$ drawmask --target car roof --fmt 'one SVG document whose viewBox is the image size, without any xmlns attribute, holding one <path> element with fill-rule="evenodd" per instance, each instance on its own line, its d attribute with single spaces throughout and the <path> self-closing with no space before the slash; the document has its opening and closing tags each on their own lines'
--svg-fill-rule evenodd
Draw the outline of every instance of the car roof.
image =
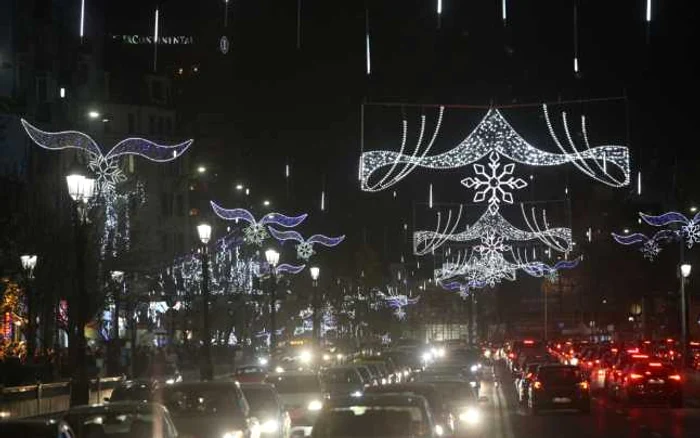
<svg viewBox="0 0 700 438">
<path fill-rule="evenodd" d="M 318 377 L 318 374 L 314 372 L 292 371 L 288 372 L 276 373 L 272 373 L 268 374 L 268 378 L 283 377 Z"/>
<path fill-rule="evenodd" d="M 348 406 L 365 405 L 388 406 L 419 406 L 423 407 L 427 405 L 425 397 L 418 395 L 412 395 L 397 393 L 391 393 L 387 394 L 365 394 L 360 397 L 345 397 L 331 398 L 326 405 L 334 407 Z"/>
<path fill-rule="evenodd" d="M 155 410 L 161 411 L 165 411 L 165 407 L 159 403 L 135 401 L 121 401 L 117 402 L 112 402 L 105 404 L 82 405 L 70 408 L 66 413 L 67 415 L 74 414 L 87 414 L 103 412 L 124 412 L 128 411 L 135 412 L 143 412 Z"/>
<path fill-rule="evenodd" d="M 238 387 L 239 383 L 235 381 L 231 380 L 223 380 L 219 381 L 200 381 L 178 382 L 174 384 L 165 386 L 164 389 L 177 390 L 207 389 L 225 388 L 234 387 Z"/>
<path fill-rule="evenodd" d="M 274 390 L 274 386 L 273 385 L 269 383 L 256 382 L 254 382 L 249 383 L 240 383 L 241 390 L 242 389 L 269 389 Z"/>
</svg>

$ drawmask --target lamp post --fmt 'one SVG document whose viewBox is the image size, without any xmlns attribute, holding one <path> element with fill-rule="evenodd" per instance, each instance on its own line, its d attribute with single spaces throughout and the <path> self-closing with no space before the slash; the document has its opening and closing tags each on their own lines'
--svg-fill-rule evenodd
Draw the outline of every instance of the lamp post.
<svg viewBox="0 0 700 438">
<path fill-rule="evenodd" d="M 68 192 L 73 201 L 74 225 L 76 256 L 76 288 L 69 301 L 69 312 L 75 322 L 72 326 L 73 350 L 74 358 L 73 362 L 74 370 L 71 385 L 70 406 L 83 405 L 89 403 L 89 382 L 87 372 L 85 327 L 88 321 L 88 299 L 85 281 L 85 252 L 87 248 L 86 229 L 88 208 L 87 204 L 93 195 L 95 187 L 95 180 L 84 176 L 79 172 L 71 172 L 66 178 Z"/>
<path fill-rule="evenodd" d="M 313 321 L 312 335 L 314 344 L 318 347 L 320 347 L 320 314 L 319 316 L 320 299 L 318 291 L 318 280 L 320 273 L 320 267 L 311 267 L 310 272 L 312 280 L 313 292 L 312 302 L 313 314 Z"/>
<path fill-rule="evenodd" d="M 276 268 L 279 261 L 280 253 L 272 249 L 268 249 L 265 253 L 266 260 L 270 267 L 270 282 L 271 286 L 270 297 L 270 353 L 272 354 L 277 346 L 276 331 L 276 291 L 277 287 Z"/>
<path fill-rule="evenodd" d="M 36 324 L 34 315 L 35 309 L 34 294 L 33 287 L 34 271 L 37 261 L 37 255 L 21 255 L 20 258 L 21 263 L 24 274 L 26 295 L 27 299 L 27 311 L 28 321 L 26 335 L 26 340 L 27 356 L 30 360 L 33 359 L 35 349 L 36 333 Z"/>
<path fill-rule="evenodd" d="M 197 226 L 197 231 L 202 245 L 201 249 L 202 265 L 202 282 L 201 289 L 203 304 L 202 310 L 203 324 L 202 360 L 200 370 L 200 376 L 201 380 L 213 380 L 213 367 L 211 353 L 211 340 L 209 316 L 209 278 L 208 255 L 208 247 L 207 245 L 211 238 L 212 229 L 210 225 L 203 223 Z"/>
<path fill-rule="evenodd" d="M 692 265 L 686 263 L 680 264 L 681 298 L 681 331 L 682 353 L 682 359 L 684 367 L 688 365 L 689 361 L 687 357 L 688 349 L 688 303 L 685 288 L 685 284 L 691 273 Z"/>
</svg>

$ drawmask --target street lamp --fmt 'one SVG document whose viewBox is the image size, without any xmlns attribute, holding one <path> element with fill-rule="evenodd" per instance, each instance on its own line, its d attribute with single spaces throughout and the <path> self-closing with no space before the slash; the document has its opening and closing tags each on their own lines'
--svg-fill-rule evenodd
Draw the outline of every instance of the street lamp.
<svg viewBox="0 0 700 438">
<path fill-rule="evenodd" d="M 274 352 L 277 343 L 276 336 L 276 290 L 277 288 L 276 267 L 279 261 L 280 253 L 272 249 L 268 249 L 265 253 L 266 260 L 270 267 L 270 282 L 271 286 L 270 297 L 270 354 Z"/>
<path fill-rule="evenodd" d="M 33 273 L 37 262 L 37 255 L 21 255 L 20 259 L 25 279 L 25 284 L 28 322 L 26 334 L 26 342 L 27 356 L 29 360 L 32 360 L 34 355 L 36 335 L 36 323 L 34 313 L 35 309 L 34 296 L 32 281 L 35 278 Z"/>
<path fill-rule="evenodd" d="M 320 347 L 320 316 L 319 314 L 320 302 L 318 290 L 318 280 L 320 273 L 320 267 L 310 267 L 310 274 L 312 279 L 313 287 L 313 296 L 312 300 L 313 316 L 313 323 L 312 334 L 313 340 L 316 345 Z"/>
<path fill-rule="evenodd" d="M 201 289 L 203 304 L 203 309 L 202 313 L 203 319 L 203 325 L 202 360 L 200 370 L 200 376 L 201 380 L 213 380 L 213 366 L 211 354 L 211 340 L 209 318 L 209 278 L 208 255 L 208 249 L 207 245 L 211 238 L 212 227 L 209 224 L 203 223 L 197 226 L 197 230 L 199 238 L 202 244 L 201 250 L 202 264 L 202 282 Z"/>
<path fill-rule="evenodd" d="M 688 303 L 685 288 L 685 284 L 691 273 L 692 265 L 686 263 L 680 264 L 681 284 L 681 331 L 682 353 L 683 366 L 689 365 L 689 361 L 687 356 L 688 350 Z"/>
<path fill-rule="evenodd" d="M 71 334 L 75 341 L 74 358 L 73 362 L 75 366 L 71 385 L 70 398 L 70 406 L 89 404 L 89 382 L 87 373 L 86 352 L 86 341 L 84 329 L 88 321 L 88 299 L 85 281 L 85 254 L 87 247 L 86 227 L 88 210 L 87 205 L 95 190 L 95 180 L 85 176 L 79 171 L 73 171 L 66 177 L 66 181 L 69 194 L 73 201 L 76 259 L 75 269 L 76 277 L 76 290 L 69 301 L 69 309 L 76 322 L 75 327 Z"/>
</svg>

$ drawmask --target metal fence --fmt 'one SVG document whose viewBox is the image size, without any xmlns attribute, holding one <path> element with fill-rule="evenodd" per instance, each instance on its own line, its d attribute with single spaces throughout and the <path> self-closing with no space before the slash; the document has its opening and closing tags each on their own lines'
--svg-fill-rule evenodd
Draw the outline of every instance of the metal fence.
<svg viewBox="0 0 700 438">
<path fill-rule="evenodd" d="M 0 387 L 0 418 L 14 417 L 19 418 L 54 413 L 68 409 L 70 404 L 70 382 L 58 382 L 54 383 L 9 387 Z M 124 377 L 109 377 L 91 380 L 89 403 L 101 403 L 103 399 L 109 397 L 113 389 Z"/>
</svg>

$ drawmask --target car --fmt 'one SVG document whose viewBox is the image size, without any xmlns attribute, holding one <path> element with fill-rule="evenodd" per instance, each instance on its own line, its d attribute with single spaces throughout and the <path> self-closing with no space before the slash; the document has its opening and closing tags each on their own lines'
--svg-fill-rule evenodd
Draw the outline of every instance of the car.
<svg viewBox="0 0 700 438">
<path fill-rule="evenodd" d="M 126 436 L 133 438 L 182 438 L 175 425 L 167 408 L 158 403 L 147 403 L 131 401 L 124 401 L 104 404 L 86 405 L 73 407 L 61 414 L 61 419 L 70 425 L 77 438 L 91 438 L 97 436 L 105 438 L 120 438 Z"/>
<path fill-rule="evenodd" d="M 683 408 L 682 378 L 679 372 L 669 363 L 652 360 L 647 361 L 640 361 L 630 364 L 623 372 L 622 384 L 618 388 L 617 397 L 628 404 L 643 402 L 659 403 L 663 402 L 668 403 L 675 408 Z"/>
<path fill-rule="evenodd" d="M 585 413 L 590 413 L 591 403 L 589 384 L 577 366 L 557 364 L 539 366 L 532 379 L 528 393 L 528 407 L 531 413 L 536 414 L 543 409 L 575 409 Z"/>
<path fill-rule="evenodd" d="M 620 389 L 624 382 L 624 378 L 625 370 L 631 365 L 637 362 L 644 362 L 653 359 L 650 355 L 637 352 L 640 350 L 636 349 L 629 349 L 625 352 L 619 353 L 616 360 L 612 366 L 610 367 L 606 376 L 605 385 L 609 395 L 613 398 L 617 396 Z"/>
<path fill-rule="evenodd" d="M 273 385 L 289 414 L 292 423 L 291 432 L 292 437 L 302 437 L 310 435 L 314 423 L 323 405 L 323 396 L 320 379 L 316 373 L 306 372 L 285 372 L 269 374 L 265 382 Z"/>
<path fill-rule="evenodd" d="M 240 385 L 249 406 L 251 414 L 258 419 L 260 426 L 260 430 L 262 438 L 288 438 L 291 433 L 291 420 L 289 415 L 275 388 L 272 385 L 263 383 L 245 383 Z"/>
<path fill-rule="evenodd" d="M 363 380 L 357 368 L 350 366 L 344 366 L 340 367 L 334 367 L 323 370 L 320 374 L 323 395 L 327 396 L 337 396 L 362 395 L 364 388 Z"/>
<path fill-rule="evenodd" d="M 64 420 L 49 418 L 42 418 L 32 419 L 23 418 L 19 419 L 0 420 L 0 436 L 5 437 L 20 437 L 43 438 L 77 438 L 76 435 L 69 425 Z"/>
<path fill-rule="evenodd" d="M 456 436 L 467 436 L 469 437 L 480 436 L 485 433 L 484 414 L 481 404 L 488 402 L 488 397 L 477 397 L 476 392 L 467 381 L 459 380 L 443 380 L 427 382 L 436 388 L 442 395 L 448 409 L 456 419 L 454 427 L 454 432 Z"/>
<path fill-rule="evenodd" d="M 427 401 L 422 396 L 399 394 L 383 394 L 381 395 L 367 395 L 360 398 L 354 397 L 330 399 L 323 408 L 313 429 L 312 438 L 335 438 L 352 436 L 365 438 L 384 437 L 408 437 L 437 438 L 443 435 L 443 429 L 436 425 L 430 412 Z"/>
<path fill-rule="evenodd" d="M 157 383 L 155 381 L 148 379 L 136 379 L 134 380 L 128 380 L 120 382 L 113 390 L 109 398 L 103 400 L 109 402 L 130 401 L 151 402 L 155 391 L 157 387 Z"/>
<path fill-rule="evenodd" d="M 444 432 L 451 434 L 455 432 L 455 418 L 444 398 L 442 393 L 433 385 L 429 383 L 406 383 L 391 385 L 374 387 L 368 388 L 365 394 L 369 395 L 380 394 L 410 394 L 424 397 L 427 402 L 433 418 L 438 426 L 439 424 Z"/>
<path fill-rule="evenodd" d="M 529 392 L 529 388 L 532 381 L 534 375 L 537 371 L 539 367 L 543 363 L 529 363 L 520 377 L 516 381 L 516 393 L 520 404 L 523 405 L 527 403 L 527 399 Z"/>
<path fill-rule="evenodd" d="M 234 379 L 242 383 L 263 383 L 268 373 L 266 368 L 261 366 L 240 366 L 235 369 L 234 374 Z"/>
<path fill-rule="evenodd" d="M 351 364 L 347 365 L 356 369 L 360 375 L 363 381 L 363 387 L 375 386 L 380 383 L 374 378 L 372 374 L 366 366 L 357 364 Z"/>
<path fill-rule="evenodd" d="M 177 366 L 172 363 L 156 363 L 151 364 L 143 377 L 152 379 L 161 384 L 172 384 L 183 381 L 183 378 Z"/>
<path fill-rule="evenodd" d="M 257 419 L 251 415 L 249 406 L 238 382 L 232 381 L 204 381 L 200 382 L 182 382 L 162 387 L 156 395 L 168 409 L 179 432 L 179 438 L 259 438 L 259 424 Z"/>
<path fill-rule="evenodd" d="M 375 362 L 363 362 L 356 362 L 356 364 L 363 366 L 368 369 L 371 375 L 372 380 L 378 384 L 383 385 L 388 383 L 386 369 L 382 367 L 379 363 Z"/>
<path fill-rule="evenodd" d="M 468 366 L 464 365 L 448 365 L 432 366 L 423 371 L 412 376 L 412 380 L 418 382 L 447 381 L 461 380 L 468 383 L 478 397 L 481 385 L 481 376 L 479 364 L 474 363 Z"/>
</svg>

